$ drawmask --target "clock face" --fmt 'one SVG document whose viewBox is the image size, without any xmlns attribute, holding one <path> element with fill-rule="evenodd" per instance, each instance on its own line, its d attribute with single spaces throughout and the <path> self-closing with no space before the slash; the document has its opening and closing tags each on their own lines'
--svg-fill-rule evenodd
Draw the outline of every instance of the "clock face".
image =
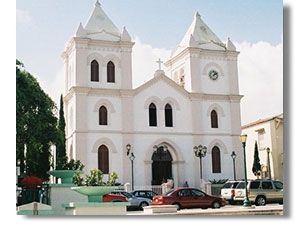
<svg viewBox="0 0 300 226">
<path fill-rule="evenodd" d="M 209 73 L 209 77 L 213 80 L 216 80 L 217 79 L 219 75 L 217 71 L 213 70 L 212 69 Z"/>
</svg>

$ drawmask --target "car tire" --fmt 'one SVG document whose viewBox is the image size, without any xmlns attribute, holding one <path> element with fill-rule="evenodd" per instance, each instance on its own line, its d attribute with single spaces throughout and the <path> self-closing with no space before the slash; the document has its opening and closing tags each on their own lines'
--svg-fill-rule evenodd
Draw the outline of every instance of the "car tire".
<svg viewBox="0 0 300 226">
<path fill-rule="evenodd" d="M 235 205 L 236 203 L 236 201 L 231 200 L 227 202 L 231 205 Z"/>
<path fill-rule="evenodd" d="M 255 201 L 255 205 L 258 206 L 265 206 L 266 204 L 266 198 L 263 196 L 258 196 Z"/>
<path fill-rule="evenodd" d="M 143 210 L 143 207 L 145 207 L 149 205 L 147 202 L 142 202 L 141 204 L 140 202 L 139 208 Z"/>
<path fill-rule="evenodd" d="M 177 211 L 178 211 L 182 208 L 181 207 L 180 203 L 174 203 L 171 205 L 175 205 L 177 207 Z"/>
<path fill-rule="evenodd" d="M 221 207 L 221 203 L 218 201 L 214 201 L 212 204 L 212 208 L 215 209 L 220 208 Z"/>
</svg>

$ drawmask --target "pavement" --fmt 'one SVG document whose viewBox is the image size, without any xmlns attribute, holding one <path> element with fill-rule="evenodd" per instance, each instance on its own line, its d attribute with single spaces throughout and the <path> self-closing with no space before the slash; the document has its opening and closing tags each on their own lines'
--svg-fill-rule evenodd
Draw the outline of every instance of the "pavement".
<svg viewBox="0 0 300 226">
<path fill-rule="evenodd" d="M 268 204 L 265 206 L 256 206 L 252 205 L 252 207 L 248 208 L 246 208 L 241 205 L 226 205 L 226 206 L 219 209 L 214 209 L 210 208 L 206 209 L 197 208 L 191 209 L 183 209 L 179 211 L 176 212 L 178 213 L 162 213 L 150 214 L 152 215 L 283 215 L 283 205 L 275 204 Z M 146 215 L 148 216 L 149 214 L 144 214 L 144 212 L 142 211 L 131 211 L 126 213 L 128 214 L 126 215 Z"/>
</svg>

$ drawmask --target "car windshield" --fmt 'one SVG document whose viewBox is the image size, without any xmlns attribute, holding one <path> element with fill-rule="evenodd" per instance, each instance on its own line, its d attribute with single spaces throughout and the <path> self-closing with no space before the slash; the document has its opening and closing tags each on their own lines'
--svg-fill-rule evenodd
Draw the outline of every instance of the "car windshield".
<svg viewBox="0 0 300 226">
<path fill-rule="evenodd" d="M 245 182 L 240 182 L 237 186 L 236 188 L 243 188 L 244 190 L 245 186 Z M 247 185 L 249 183 L 248 181 Z"/>
<path fill-rule="evenodd" d="M 232 183 L 231 182 L 229 183 L 225 183 L 223 187 L 224 188 L 231 188 L 232 187 Z"/>
<path fill-rule="evenodd" d="M 135 196 L 134 195 L 127 192 L 122 192 L 121 194 L 127 197 L 128 198 L 134 198 Z"/>
<path fill-rule="evenodd" d="M 172 189 L 170 190 L 169 191 L 164 194 L 168 196 L 170 195 L 176 190 Z"/>
</svg>

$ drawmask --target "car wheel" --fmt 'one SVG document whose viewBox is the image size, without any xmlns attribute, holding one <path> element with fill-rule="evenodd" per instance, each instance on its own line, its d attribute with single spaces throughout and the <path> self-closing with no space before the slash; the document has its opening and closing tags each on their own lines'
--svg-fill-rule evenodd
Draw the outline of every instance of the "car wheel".
<svg viewBox="0 0 300 226">
<path fill-rule="evenodd" d="M 222 207 L 221 206 L 220 202 L 219 201 L 215 201 L 214 203 L 213 201 L 212 208 L 214 209 Z"/>
<path fill-rule="evenodd" d="M 139 206 L 140 208 L 141 209 L 142 209 L 147 206 L 150 205 L 146 202 L 142 202 L 142 204 L 141 202 Z"/>
<path fill-rule="evenodd" d="M 266 198 L 263 196 L 259 196 L 257 197 L 255 202 L 256 206 L 262 206 L 266 205 Z"/>
<path fill-rule="evenodd" d="M 177 210 L 180 210 L 181 209 L 181 205 L 178 203 L 174 203 L 171 205 L 175 205 L 177 208 Z"/>
</svg>

